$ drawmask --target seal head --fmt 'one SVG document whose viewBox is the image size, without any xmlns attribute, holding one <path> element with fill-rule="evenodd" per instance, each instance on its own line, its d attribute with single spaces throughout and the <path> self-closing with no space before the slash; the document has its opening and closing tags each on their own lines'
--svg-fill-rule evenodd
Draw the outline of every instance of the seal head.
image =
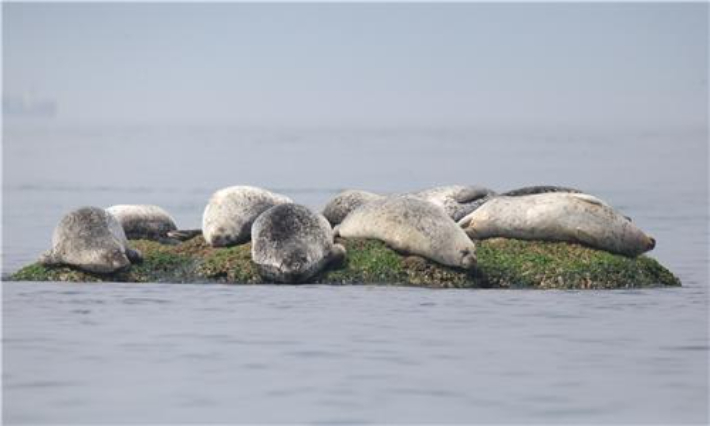
<svg viewBox="0 0 710 426">
<path fill-rule="evenodd" d="M 257 218 L 252 227 L 252 260 L 263 278 L 279 283 L 300 283 L 308 280 L 317 274 L 330 263 L 342 260 L 345 254 L 345 248 L 333 242 L 333 232 L 326 219 L 303 206 L 291 203 L 274 206 L 266 211 Z"/>
<path fill-rule="evenodd" d="M 208 244 L 214 247 L 222 247 L 240 244 L 249 241 L 252 225 L 258 216 L 273 206 L 292 202 L 288 197 L 260 188 L 248 186 L 234 186 L 219 190 L 213 194 L 206 207 L 203 214 L 202 229 L 203 236 Z"/>
</svg>

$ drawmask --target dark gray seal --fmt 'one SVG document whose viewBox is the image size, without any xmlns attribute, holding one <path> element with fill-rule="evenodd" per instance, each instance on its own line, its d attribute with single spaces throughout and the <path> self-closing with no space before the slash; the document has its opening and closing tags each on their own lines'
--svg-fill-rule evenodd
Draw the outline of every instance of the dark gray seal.
<svg viewBox="0 0 710 426">
<path fill-rule="evenodd" d="M 178 230 L 174 220 L 170 214 L 159 206 L 151 205 L 116 205 L 105 209 L 116 218 L 123 229 L 128 239 L 144 239 L 158 241 L 163 241 L 167 239 L 168 233 Z"/>
<path fill-rule="evenodd" d="M 222 247 L 240 244 L 249 241 L 252 225 L 259 215 L 273 206 L 292 202 L 290 198 L 272 192 L 265 189 L 248 186 L 235 186 L 222 189 L 214 193 L 204 211 L 202 229 L 204 238 L 208 244 L 214 247 Z"/>
<path fill-rule="evenodd" d="M 282 204 L 271 208 L 260 215 L 252 226 L 252 260 L 263 278 L 280 283 L 301 283 L 314 276 L 330 263 L 342 260 L 345 254 L 344 247 L 333 242 L 333 232 L 326 219 L 303 206 L 295 204 Z"/>
<path fill-rule="evenodd" d="M 495 194 L 494 190 L 480 186 L 449 185 L 431 188 L 406 194 L 428 201 L 439 206 L 456 222 L 479 206 L 483 200 Z"/>
<path fill-rule="evenodd" d="M 392 196 L 380 200 L 376 200 L 363 205 L 354 211 L 336 228 L 335 233 L 344 238 L 363 238 L 380 240 L 396 250 L 421 256 L 445 265 L 471 270 L 476 266 L 475 246 L 465 233 L 445 212 L 442 208 L 430 202 L 411 196 Z"/>
<path fill-rule="evenodd" d="M 553 193 L 557 192 L 570 193 L 583 193 L 583 191 L 574 188 L 561 186 L 547 185 L 538 185 L 534 186 L 528 186 L 508 191 L 500 194 L 506 196 L 518 196 L 531 195 L 545 193 Z"/>
<path fill-rule="evenodd" d="M 325 206 L 322 213 L 332 226 L 338 225 L 348 214 L 361 205 L 371 201 L 383 198 L 383 196 L 371 192 L 360 190 L 347 190 L 340 193 Z"/>
<path fill-rule="evenodd" d="M 69 265 L 85 271 L 97 273 L 111 273 L 128 267 L 133 262 L 138 262 L 142 260 L 141 253 L 130 248 L 125 234 L 122 227 L 114 217 L 103 209 L 96 207 L 84 207 L 73 211 L 64 216 L 54 230 L 52 241 L 52 249 L 41 256 L 40 263 L 47 265 Z"/>
</svg>

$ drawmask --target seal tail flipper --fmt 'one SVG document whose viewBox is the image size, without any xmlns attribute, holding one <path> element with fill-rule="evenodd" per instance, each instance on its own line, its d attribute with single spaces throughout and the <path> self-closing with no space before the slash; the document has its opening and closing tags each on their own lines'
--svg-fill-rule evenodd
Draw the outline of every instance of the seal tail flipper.
<svg viewBox="0 0 710 426">
<path fill-rule="evenodd" d="M 471 218 L 467 215 L 458 221 L 457 223 L 460 227 L 465 229 L 468 228 L 471 222 Z"/>
<path fill-rule="evenodd" d="M 476 186 L 468 187 L 460 191 L 454 198 L 456 202 L 462 204 L 469 203 L 488 196 L 495 195 L 495 192 L 489 189 Z"/>
<path fill-rule="evenodd" d="M 137 250 L 127 247 L 126 246 L 125 252 L 128 259 L 132 264 L 139 263 L 143 262 L 143 256 L 141 252 Z"/>
<path fill-rule="evenodd" d="M 458 217 L 454 217 L 454 220 L 458 222 L 462 220 L 468 215 L 482 206 L 489 201 L 493 199 L 497 195 L 493 194 L 489 194 L 470 202 L 460 204 L 465 207 L 461 209 Z"/>
<path fill-rule="evenodd" d="M 180 241 L 185 241 L 193 238 L 197 236 L 202 235 L 202 229 L 194 229 L 190 230 L 176 230 L 167 232 L 167 237 Z"/>
</svg>

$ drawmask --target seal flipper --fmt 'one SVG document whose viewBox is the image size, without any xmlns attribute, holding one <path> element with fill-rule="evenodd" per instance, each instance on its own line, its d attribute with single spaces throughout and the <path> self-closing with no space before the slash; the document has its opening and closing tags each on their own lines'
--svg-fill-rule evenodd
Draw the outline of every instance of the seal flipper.
<svg viewBox="0 0 710 426">
<path fill-rule="evenodd" d="M 334 244 L 332 248 L 330 254 L 329 252 L 328 264 L 336 267 L 342 265 L 345 259 L 347 251 L 343 245 L 339 244 Z"/>
<path fill-rule="evenodd" d="M 600 245 L 597 237 L 586 231 L 578 227 L 575 230 L 575 236 L 578 242 L 592 247 L 597 249 L 604 250 Z"/>
<path fill-rule="evenodd" d="M 473 241 L 479 240 L 477 233 L 474 227 L 467 227 L 469 228 L 465 228 L 464 231 L 469 238 Z"/>
<path fill-rule="evenodd" d="M 38 260 L 39 263 L 45 266 L 53 266 L 61 264 L 59 260 L 55 255 L 53 250 L 48 250 L 40 255 L 40 257 Z"/>
<path fill-rule="evenodd" d="M 142 263 L 143 259 L 143 256 L 141 252 L 137 250 L 127 247 L 126 246 L 125 253 L 129 261 L 133 264 Z"/>
<path fill-rule="evenodd" d="M 458 221 L 457 223 L 460 227 L 465 229 L 468 228 L 472 220 L 471 217 L 470 217 L 467 215 Z"/>
<path fill-rule="evenodd" d="M 168 238 L 180 241 L 185 241 L 193 238 L 197 236 L 202 235 L 202 229 L 193 229 L 191 230 L 178 230 L 170 231 L 166 234 Z"/>
<path fill-rule="evenodd" d="M 603 206 L 606 204 L 597 198 L 587 194 L 574 194 L 573 196 L 581 200 L 594 205 Z"/>
<path fill-rule="evenodd" d="M 588 194 L 572 194 L 577 198 L 590 204 L 599 206 L 604 207 L 613 208 L 602 200 Z M 630 222 L 632 222 L 632 218 L 625 215 L 621 215 Z"/>
<path fill-rule="evenodd" d="M 474 186 L 463 189 L 455 195 L 454 200 L 458 203 L 464 204 L 465 203 L 469 203 L 488 196 L 496 194 L 495 192 L 483 187 Z"/>
</svg>

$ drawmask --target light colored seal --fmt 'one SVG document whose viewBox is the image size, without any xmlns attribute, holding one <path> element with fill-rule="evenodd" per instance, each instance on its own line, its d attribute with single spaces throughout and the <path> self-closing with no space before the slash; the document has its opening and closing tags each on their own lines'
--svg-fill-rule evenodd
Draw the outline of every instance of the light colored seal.
<svg viewBox="0 0 710 426">
<path fill-rule="evenodd" d="M 103 209 L 96 207 L 82 207 L 65 215 L 54 230 L 52 241 L 52 249 L 41 256 L 40 263 L 47 265 L 69 265 L 89 272 L 100 273 L 111 273 L 126 268 L 133 262 L 140 262 L 142 258 L 141 253 L 130 248 L 122 227 L 114 217 Z"/>
<path fill-rule="evenodd" d="M 508 191 L 501 194 L 491 193 L 468 204 L 466 214 L 469 214 L 474 211 L 487 202 L 493 199 L 499 195 L 504 196 L 521 196 L 555 192 L 574 193 L 583 193 L 583 191 L 574 188 L 548 185 L 539 185 L 537 186 L 531 186 L 523 187 Z M 456 220 L 460 220 L 464 217 L 462 216 Z M 604 203 L 603 201 L 599 200 L 600 202 Z"/>
<path fill-rule="evenodd" d="M 430 202 L 442 207 L 449 216 L 456 222 L 472 211 L 480 205 L 480 200 L 496 194 L 493 190 L 480 186 L 449 185 L 431 188 L 407 194 Z"/>
<path fill-rule="evenodd" d="M 332 226 L 338 225 L 348 214 L 361 205 L 371 201 L 383 198 L 383 196 L 371 192 L 360 190 L 347 190 L 340 193 L 325 206 L 322 213 Z"/>
<path fill-rule="evenodd" d="M 333 232 L 328 222 L 322 215 L 314 213 L 304 206 L 293 204 L 282 204 L 271 208 L 258 217 L 252 226 L 252 261 L 256 264 L 261 277 L 281 283 L 298 283 L 303 282 L 314 276 L 330 263 L 342 260 L 345 254 L 344 246 L 333 243 Z"/>
<path fill-rule="evenodd" d="M 202 229 L 204 238 L 208 244 L 214 247 L 222 247 L 245 243 L 249 240 L 252 224 L 261 213 L 276 205 L 293 202 L 288 197 L 260 188 L 248 186 L 234 186 L 219 190 L 213 194 L 203 213 Z"/>
<path fill-rule="evenodd" d="M 533 240 L 561 241 L 579 243 L 614 253 L 630 256 L 636 256 L 654 248 L 655 240 L 636 227 L 632 222 L 605 203 L 595 197 L 585 194 L 555 192 L 521 196 L 499 196 L 492 199 L 458 222 L 472 239 L 481 239 L 499 237 Z"/>
<path fill-rule="evenodd" d="M 152 205 L 115 205 L 105 210 L 114 216 L 122 227 L 128 239 L 143 239 L 161 241 L 167 238 L 169 232 L 176 231 L 177 227 L 174 220 L 168 212 L 158 206 Z"/>
<path fill-rule="evenodd" d="M 396 250 L 421 256 L 445 265 L 471 270 L 476 266 L 475 245 L 463 231 L 441 208 L 427 201 L 411 196 L 392 196 L 365 204 L 355 210 L 336 228 L 335 233 L 344 238 L 363 238 L 380 240 Z"/>
</svg>

